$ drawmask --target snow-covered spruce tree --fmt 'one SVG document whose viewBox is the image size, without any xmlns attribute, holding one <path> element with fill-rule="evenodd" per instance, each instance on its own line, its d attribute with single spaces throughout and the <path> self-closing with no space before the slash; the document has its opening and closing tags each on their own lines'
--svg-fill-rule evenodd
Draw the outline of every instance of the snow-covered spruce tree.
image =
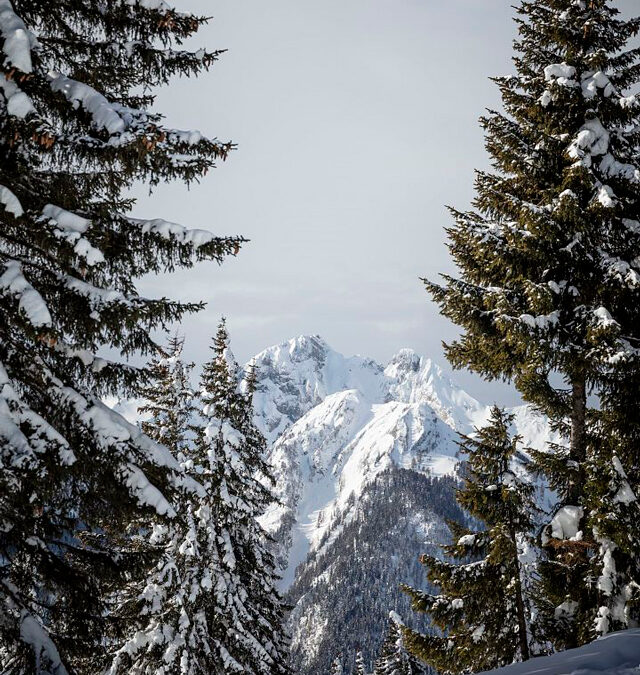
<svg viewBox="0 0 640 675">
<path fill-rule="evenodd" d="M 488 424 L 460 444 L 468 459 L 464 485 L 456 497 L 460 505 L 483 529 L 472 531 L 456 523 L 450 523 L 455 543 L 443 548 L 451 561 L 424 556 L 422 561 L 428 569 L 429 580 L 441 590 L 438 596 L 406 588 L 412 598 L 414 610 L 428 613 L 433 624 L 442 630 L 444 636 L 424 635 L 405 629 L 407 644 L 412 652 L 441 673 L 459 673 L 486 670 L 528 659 L 531 654 L 529 585 L 523 562 L 532 549 L 535 508 L 533 494 L 535 489 L 530 482 L 514 473 L 512 465 L 520 437 L 510 437 L 509 429 L 514 417 L 494 406 Z"/>
<path fill-rule="evenodd" d="M 284 606 L 276 588 L 275 560 L 268 549 L 268 536 L 257 521 L 273 500 L 270 470 L 265 461 L 266 441 L 254 424 L 252 401 L 256 383 L 256 372 L 251 368 L 243 382 L 239 384 L 240 371 L 230 351 L 228 334 L 223 320 L 214 339 L 212 360 L 204 366 L 201 381 L 204 425 L 198 434 L 196 451 L 200 461 L 206 462 L 205 488 L 212 502 L 206 520 L 215 523 L 216 534 L 208 543 L 208 554 L 216 563 L 217 569 L 210 594 L 212 604 L 207 611 L 213 644 L 213 674 L 244 673 L 248 675 L 279 675 L 288 673 L 286 640 L 283 627 Z"/>
<path fill-rule="evenodd" d="M 164 549 L 163 557 L 146 583 L 131 585 L 118 616 L 138 616 L 138 628 L 115 654 L 109 675 L 226 675 L 232 673 L 267 675 L 286 673 L 281 601 L 274 588 L 273 560 L 265 550 L 265 535 L 255 520 L 270 500 L 270 493 L 256 480 L 257 476 L 269 477 L 261 458 L 264 442 L 252 422 L 253 411 L 251 401 L 255 379 L 253 371 L 239 390 L 239 371 L 228 348 L 228 337 L 223 322 L 214 341 L 215 358 L 206 365 L 202 376 L 203 426 L 196 426 L 196 446 L 187 447 L 179 440 L 176 450 L 186 473 L 199 482 L 203 490 L 182 495 L 178 517 L 167 526 L 156 528 L 152 540 Z M 180 358 L 170 357 L 164 367 L 154 369 L 163 382 L 178 383 L 174 394 L 188 390 Z M 159 434 L 168 434 L 163 397 L 155 392 L 156 404 L 163 399 L 155 418 Z M 170 438 L 184 439 L 191 426 L 190 417 L 186 409 Z M 168 351 L 174 354 L 182 349 L 179 342 Z M 168 375 L 167 370 L 179 373 L 179 377 Z M 148 433 L 155 434 L 151 419 Z"/>
<path fill-rule="evenodd" d="M 212 498 L 201 485 L 198 491 L 180 493 L 176 497 L 178 515 L 170 522 L 155 527 L 150 540 L 162 553 L 148 578 L 134 580 L 120 593 L 113 611 L 114 619 L 132 627 L 113 653 L 108 674 L 197 675 L 213 672 L 209 656 L 212 652 L 206 614 L 213 579 L 218 570 L 217 561 L 208 554 L 207 542 L 217 534 L 210 516 Z M 194 420 L 198 412 L 189 378 L 193 366 L 184 362 L 182 356 L 184 340 L 176 335 L 170 338 L 167 348 L 159 347 L 149 367 L 150 381 L 140 392 L 145 401 L 139 410 L 151 416 L 140 425 L 147 435 L 171 450 L 187 475 L 200 483 L 206 475 L 206 458 L 194 456 L 191 437 L 197 430 Z"/>
<path fill-rule="evenodd" d="M 222 239 L 160 220 L 138 220 L 129 215 L 133 202 L 123 194 L 133 181 L 196 180 L 228 153 L 230 146 L 195 134 L 166 128 L 160 115 L 150 112 L 152 86 L 166 83 L 172 74 L 192 75 L 211 66 L 217 55 L 203 50 L 192 54 L 178 47 L 204 20 L 175 12 L 162 2 L 0 0 L 0 361 L 0 670 L 10 675 L 100 673 L 108 608 L 104 603 L 127 577 L 145 575 L 144 536 L 156 519 L 174 515 L 167 490 L 186 480 L 172 455 L 101 404 L 105 395 L 135 395 L 145 372 L 96 356 L 103 346 L 127 356 L 155 349 L 149 333 L 201 307 L 139 297 L 134 281 L 142 275 L 186 267 L 198 260 L 218 260 L 237 250 L 240 240 Z"/>
<path fill-rule="evenodd" d="M 389 628 L 387 637 L 381 648 L 380 654 L 375 664 L 373 675 L 424 675 L 427 671 L 426 667 L 417 660 L 406 648 L 401 619 L 395 612 L 391 612 L 389 618 Z"/>
<path fill-rule="evenodd" d="M 355 675 L 367 675 L 367 672 L 362 652 L 358 651 L 356 655 L 355 664 Z"/>
<path fill-rule="evenodd" d="M 176 334 L 170 338 L 166 348 L 158 347 L 156 355 L 149 366 L 150 382 L 140 390 L 140 395 L 144 402 L 139 408 L 139 412 L 150 416 L 141 423 L 142 431 L 154 440 L 170 449 L 178 461 L 184 461 L 189 445 L 189 438 L 195 432 L 194 419 L 197 412 L 196 395 L 191 386 L 190 377 L 194 364 L 184 362 L 182 355 L 185 340 Z"/>
<path fill-rule="evenodd" d="M 569 530 L 550 526 L 545 532 L 549 562 L 542 566 L 541 617 L 547 636 L 558 649 L 589 641 L 603 625 L 597 618 L 600 603 L 587 586 L 591 554 L 601 547 L 593 538 L 592 515 L 586 502 L 594 446 L 589 444 L 590 411 L 587 404 L 588 391 L 602 387 L 602 378 L 615 368 L 622 370 L 637 360 L 640 319 L 640 267 L 637 254 L 640 244 L 640 163 L 638 159 L 640 103 L 628 90 L 640 79 L 640 51 L 626 47 L 640 27 L 640 20 L 622 21 L 609 0 L 531 0 L 519 4 L 516 76 L 496 78 L 506 113 L 490 112 L 482 121 L 495 172 L 477 174 L 475 212 L 452 212 L 457 223 L 448 230 L 452 254 L 461 272 L 461 278 L 445 277 L 445 285 L 426 284 L 446 315 L 465 330 L 461 339 L 448 346 L 448 356 L 455 367 L 467 367 L 487 377 L 512 379 L 525 399 L 542 409 L 567 436 L 567 446 L 536 457 L 538 465 L 559 494 L 559 520 L 571 521 Z M 597 461 L 609 464 L 612 456 Z M 565 386 L 557 386 L 559 374 Z"/>
</svg>

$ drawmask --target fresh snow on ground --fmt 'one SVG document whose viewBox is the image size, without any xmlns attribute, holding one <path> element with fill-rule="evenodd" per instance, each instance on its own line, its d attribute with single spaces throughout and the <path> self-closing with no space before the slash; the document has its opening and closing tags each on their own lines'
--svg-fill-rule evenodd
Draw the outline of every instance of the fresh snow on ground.
<svg viewBox="0 0 640 675">
<path fill-rule="evenodd" d="M 605 673 L 609 675 L 640 675 L 640 629 L 636 629 L 607 635 L 586 646 L 545 657 L 537 658 L 530 661 L 487 672 L 497 675 L 592 675 Z"/>
</svg>

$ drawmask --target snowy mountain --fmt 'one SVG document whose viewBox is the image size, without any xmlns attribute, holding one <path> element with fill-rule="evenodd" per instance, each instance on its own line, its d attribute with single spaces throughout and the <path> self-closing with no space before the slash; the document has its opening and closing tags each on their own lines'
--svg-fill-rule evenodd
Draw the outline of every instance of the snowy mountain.
<svg viewBox="0 0 640 675">
<path fill-rule="evenodd" d="M 347 358 L 334 351 L 318 336 L 302 336 L 265 350 L 253 358 L 259 374 L 260 386 L 254 397 L 257 422 L 269 442 L 273 443 L 290 426 L 323 401 L 329 395 L 353 389 L 368 393 L 375 398 L 381 398 L 382 368 L 372 360 L 356 357 Z"/>
<path fill-rule="evenodd" d="M 255 399 L 256 421 L 271 443 L 270 460 L 276 479 L 276 490 L 280 503 L 267 513 L 262 523 L 277 541 L 277 552 L 283 571 L 282 586 L 295 606 L 292 623 L 295 666 L 302 675 L 323 674 L 333 658 L 343 652 L 348 673 L 351 652 L 367 643 L 376 621 L 362 622 L 380 609 L 383 619 L 392 608 L 406 617 L 408 605 L 398 591 L 400 582 L 425 584 L 416 561 L 418 554 L 433 551 L 447 537 L 446 518 L 459 517 L 453 497 L 458 465 L 458 433 L 471 433 L 487 419 L 490 409 L 455 385 L 434 362 L 406 349 L 399 352 L 385 367 L 360 356 L 345 358 L 317 336 L 302 336 L 270 348 L 255 357 L 259 382 Z M 515 431 L 521 435 L 525 447 L 542 447 L 550 438 L 545 423 L 524 406 L 515 409 Z M 358 598 L 346 612 L 343 598 L 349 594 L 344 575 L 350 575 L 354 565 L 367 567 L 359 572 Z M 389 482 L 407 484 L 407 473 L 414 477 L 414 488 L 424 493 L 418 500 L 406 490 L 388 491 Z M 348 620 L 361 628 L 336 634 L 333 626 Z M 442 498 L 442 484 L 436 481 L 447 478 L 448 497 Z M 386 523 L 384 528 L 372 529 L 369 525 L 372 520 Z M 387 544 L 396 540 L 399 550 L 394 553 Z M 391 566 L 380 557 L 394 555 Z M 372 595 L 369 585 L 378 586 Z"/>
<path fill-rule="evenodd" d="M 295 568 L 348 514 L 349 504 L 356 503 L 365 486 L 390 467 L 410 469 L 432 476 L 456 475 L 458 433 L 471 433 L 488 418 L 489 408 L 461 390 L 432 362 L 407 349 L 400 351 L 385 368 L 371 360 L 360 357 L 347 358 L 334 351 L 318 336 L 302 336 L 261 352 L 254 360 L 259 376 L 258 390 L 255 397 L 256 421 L 271 443 L 270 460 L 275 473 L 280 504 L 269 512 L 263 523 L 282 543 L 281 557 L 285 562 L 283 583 L 286 588 L 293 582 Z M 548 439 L 548 431 L 543 421 L 524 406 L 514 409 L 517 430 L 526 446 L 542 446 Z"/>
<path fill-rule="evenodd" d="M 389 610 L 397 611 L 408 623 L 424 629 L 399 587 L 402 582 L 422 588 L 427 583 L 417 557 L 424 553 L 436 554 L 448 535 L 446 520 L 464 518 L 454 499 L 459 467 L 458 446 L 459 433 L 471 433 L 488 418 L 490 408 L 455 385 L 434 362 L 404 348 L 385 367 L 368 358 L 342 356 L 318 336 L 302 336 L 265 350 L 251 360 L 257 368 L 258 386 L 254 399 L 256 422 L 269 441 L 269 459 L 274 471 L 278 501 L 263 518 L 263 525 L 273 536 L 282 573 L 281 586 L 293 608 L 290 622 L 294 671 L 302 675 L 325 675 L 333 659 L 341 656 L 347 673 L 351 671 L 356 650 L 360 650 L 370 666 L 386 633 Z M 543 447 L 552 438 L 544 421 L 523 405 L 514 409 L 514 431 L 521 435 L 523 447 Z M 138 419 L 138 401 L 109 402 L 132 422 Z"/>
</svg>

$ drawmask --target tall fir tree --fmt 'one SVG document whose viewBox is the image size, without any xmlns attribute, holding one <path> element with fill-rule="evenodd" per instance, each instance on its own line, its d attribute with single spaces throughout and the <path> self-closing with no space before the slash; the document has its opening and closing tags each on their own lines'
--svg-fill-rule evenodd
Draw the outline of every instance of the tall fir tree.
<svg viewBox="0 0 640 675">
<path fill-rule="evenodd" d="M 461 448 L 467 459 L 465 483 L 457 496 L 459 504 L 482 529 L 471 530 L 453 522 L 449 524 L 456 542 L 443 548 L 450 561 L 424 555 L 422 561 L 428 569 L 429 580 L 441 590 L 437 596 L 407 588 L 415 610 L 429 613 L 432 624 L 442 630 L 442 636 L 424 635 L 404 629 L 410 651 L 441 673 L 454 674 L 492 669 L 530 658 L 532 638 L 530 629 L 531 613 L 529 572 L 522 563 L 534 548 L 533 530 L 535 517 L 534 488 L 531 482 L 515 473 L 513 465 L 520 437 L 511 437 L 509 431 L 514 417 L 494 406 L 488 424 L 463 441 Z"/>
<path fill-rule="evenodd" d="M 427 670 L 406 647 L 401 619 L 395 612 L 391 612 L 389 618 L 389 628 L 387 637 L 383 644 L 378 658 L 375 663 L 373 675 L 425 675 Z"/>
<path fill-rule="evenodd" d="M 640 52 L 627 44 L 640 28 L 640 19 L 621 20 L 611 0 L 532 0 L 520 2 L 514 76 L 494 78 L 501 91 L 505 114 L 491 111 L 482 121 L 495 172 L 478 172 L 473 212 L 452 211 L 456 224 L 448 230 L 452 255 L 461 272 L 461 278 L 445 277 L 445 284 L 426 283 L 445 315 L 463 328 L 462 338 L 447 347 L 448 356 L 455 367 L 467 367 L 487 377 L 512 379 L 525 399 L 547 414 L 555 427 L 564 433 L 568 443 L 536 456 L 537 464 L 559 496 L 558 510 L 544 535 L 549 560 L 541 566 L 540 612 L 548 637 L 558 649 L 586 642 L 606 628 L 598 616 L 603 605 L 589 585 L 589 569 L 598 577 L 605 572 L 608 545 L 600 543 L 593 526 L 607 516 L 587 495 L 596 493 L 597 466 L 612 467 L 611 449 L 594 441 L 594 412 L 588 408 L 588 392 L 601 389 L 614 371 L 620 387 L 638 401 L 637 391 L 621 384 L 637 364 L 640 333 L 640 268 L 639 135 L 640 100 L 628 91 L 640 78 Z M 627 570 L 623 586 L 636 584 L 634 554 L 615 542 L 618 568 Z M 556 525 L 570 514 L 579 518 L 570 535 Z M 638 451 L 630 449 L 629 467 L 638 466 Z M 616 609 L 618 616 L 631 608 Z"/>
<path fill-rule="evenodd" d="M 150 540 L 162 555 L 147 579 L 136 579 L 120 592 L 113 613 L 118 622 L 123 622 L 129 629 L 121 638 L 111 641 L 116 648 L 109 664 L 108 675 L 203 675 L 215 672 L 213 641 L 210 630 L 211 608 L 210 594 L 218 569 L 216 560 L 210 553 L 208 544 L 216 535 L 215 524 L 211 517 L 213 496 L 206 492 L 207 460 L 193 452 L 193 436 L 197 429 L 195 422 L 198 410 L 189 378 L 193 365 L 185 363 L 182 357 L 184 340 L 176 335 L 169 340 L 168 348 L 159 348 L 149 367 L 151 381 L 141 392 L 144 402 L 139 411 L 150 416 L 141 425 L 147 435 L 171 450 L 180 463 L 185 473 L 200 484 L 199 491 L 177 495 L 178 518 L 155 527 Z"/>
<path fill-rule="evenodd" d="M 283 627 L 284 606 L 276 587 L 277 577 L 275 560 L 269 549 L 269 537 L 257 521 L 274 499 L 271 487 L 273 481 L 266 460 L 266 441 L 254 423 L 252 401 L 256 383 L 256 371 L 250 368 L 245 379 L 240 383 L 240 371 L 230 350 L 227 329 L 223 320 L 213 343 L 213 359 L 204 367 L 201 379 L 204 424 L 197 437 L 197 451 L 202 458 L 207 458 L 209 476 L 205 482 L 205 489 L 212 497 L 210 518 L 215 524 L 216 534 L 211 543 L 211 555 L 217 562 L 218 569 L 213 581 L 212 597 L 215 602 L 212 621 L 212 631 L 216 641 L 217 673 L 246 673 L 250 675 L 284 675 L 290 672 L 287 663 L 287 642 Z"/>
<path fill-rule="evenodd" d="M 355 675 L 367 675 L 367 671 L 362 652 L 358 651 L 356 655 L 355 664 Z"/>
<path fill-rule="evenodd" d="M 190 377 L 194 364 L 183 362 L 184 339 L 176 334 L 170 338 L 166 348 L 158 347 L 157 353 L 149 367 L 150 383 L 139 391 L 144 402 L 139 408 L 139 413 L 148 416 L 140 425 L 146 435 L 170 449 L 178 461 L 184 461 L 190 445 L 190 440 L 196 428 L 194 422 L 197 412 L 196 394 L 191 385 Z"/>
<path fill-rule="evenodd" d="M 246 381 L 239 383 L 240 372 L 228 347 L 228 335 L 223 321 L 213 344 L 214 358 L 204 368 L 202 376 L 203 425 L 197 426 L 195 447 L 179 449 L 186 472 L 203 486 L 199 494 L 186 493 L 180 508 L 180 517 L 167 527 L 157 528 L 152 540 L 164 549 L 163 559 L 145 585 L 133 584 L 120 608 L 122 616 L 139 616 L 139 627 L 117 651 L 108 675 L 227 675 L 237 673 L 252 675 L 287 675 L 282 602 L 275 589 L 274 561 L 266 549 L 267 539 L 257 522 L 271 499 L 270 493 L 257 479 L 269 480 L 268 468 L 263 461 L 264 441 L 253 423 L 252 397 L 256 374 L 251 370 Z M 153 405 L 147 406 L 157 409 L 157 433 L 168 434 L 164 403 L 187 389 L 182 379 L 168 374 L 165 367 L 155 367 L 159 380 L 177 388 L 173 393 L 151 388 L 155 395 Z M 190 427 L 189 415 L 176 416 L 182 421 L 172 437 L 182 438 Z M 169 368 L 175 373 L 185 373 L 179 359 L 172 357 Z M 182 349 L 177 343 L 172 353 Z"/>
<path fill-rule="evenodd" d="M 145 371 L 96 356 L 105 347 L 126 357 L 155 350 L 150 333 L 202 306 L 140 297 L 135 280 L 145 274 L 169 271 L 202 260 L 219 261 L 238 250 L 241 240 L 220 238 L 158 219 L 142 220 L 130 217 L 133 200 L 124 193 L 135 180 L 153 185 L 170 180 L 196 181 L 229 152 L 231 145 L 165 126 L 161 115 L 152 111 L 152 87 L 167 83 L 173 74 L 192 76 L 214 64 L 217 52 L 189 52 L 179 46 L 205 22 L 204 18 L 176 12 L 163 2 L 0 0 L 0 381 L 0 670 L 11 675 L 98 673 L 104 664 L 108 600 L 127 578 L 146 576 L 148 563 L 146 533 L 176 512 L 170 501 L 177 486 L 195 485 L 184 477 L 175 457 L 102 404 L 103 396 L 136 396 Z"/>
</svg>

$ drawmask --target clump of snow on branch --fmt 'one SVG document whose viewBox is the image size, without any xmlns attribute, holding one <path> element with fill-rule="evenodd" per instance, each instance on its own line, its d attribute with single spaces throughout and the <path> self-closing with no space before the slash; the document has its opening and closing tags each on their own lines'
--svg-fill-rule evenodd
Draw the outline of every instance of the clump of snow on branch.
<svg viewBox="0 0 640 675">
<path fill-rule="evenodd" d="M 0 204 L 4 205 L 6 211 L 17 217 L 23 216 L 24 211 L 18 199 L 13 192 L 4 186 L 0 185 Z"/>
<path fill-rule="evenodd" d="M 4 39 L 3 50 L 5 57 L 4 66 L 12 66 L 27 74 L 32 72 L 31 49 L 38 45 L 32 33 L 28 30 L 20 17 L 14 11 L 10 0 L 0 0 L 0 33 Z"/>
<path fill-rule="evenodd" d="M 556 513 L 548 527 L 544 530 L 542 538 L 545 545 L 549 540 L 549 534 L 547 534 L 547 529 L 550 531 L 550 536 L 555 539 L 564 540 L 581 541 L 583 534 L 579 528 L 580 522 L 584 516 L 584 510 L 582 507 L 569 505 L 563 507 Z"/>
<path fill-rule="evenodd" d="M 545 81 L 550 82 L 554 82 L 562 86 L 576 86 L 575 78 L 576 72 L 576 68 L 563 62 L 559 64 L 552 64 L 544 68 Z"/>
<path fill-rule="evenodd" d="M 124 0 L 124 4 L 131 6 L 138 6 L 149 10 L 158 11 L 164 13 L 171 11 L 172 8 L 163 0 Z"/>
<path fill-rule="evenodd" d="M 57 236 L 73 244 L 75 253 L 86 260 L 87 265 L 92 266 L 104 262 L 104 257 L 101 251 L 93 247 L 87 239 L 81 236 L 84 233 L 91 227 L 91 221 L 52 204 L 47 204 L 43 210 L 43 216 L 55 227 Z"/>
<path fill-rule="evenodd" d="M 68 671 L 63 664 L 59 653 L 55 645 L 41 624 L 29 613 L 25 610 L 23 610 L 20 622 L 20 638 L 27 644 L 32 647 L 35 657 L 36 672 L 48 672 L 54 675 L 68 675 Z"/>
<path fill-rule="evenodd" d="M 49 75 L 52 91 L 61 92 L 76 108 L 81 107 L 91 115 L 94 126 L 98 129 L 105 129 L 110 135 L 119 134 L 125 131 L 127 127 L 124 119 L 119 113 L 120 106 L 111 103 L 100 93 L 90 86 L 72 79 L 60 73 L 52 72 Z"/>
<path fill-rule="evenodd" d="M 70 465 L 74 463 L 76 458 L 65 439 L 39 415 L 26 407 L 17 394 L 2 363 L 0 363 L 0 436 L 5 442 L 3 449 L 8 460 L 3 458 L 4 465 L 19 468 L 36 461 L 36 454 L 45 451 L 49 443 L 54 443 L 58 448 L 58 454 L 62 465 Z M 24 431 L 25 425 L 34 431 L 28 439 Z"/>
<path fill-rule="evenodd" d="M 214 240 L 214 235 L 208 231 L 197 229 L 188 229 L 181 225 L 161 219 L 154 219 L 146 220 L 129 218 L 130 222 L 140 227 L 144 233 L 150 233 L 157 234 L 168 240 L 174 240 L 181 244 L 190 244 L 196 249 L 205 245 Z"/>
<path fill-rule="evenodd" d="M 627 505 L 635 502 L 637 498 L 628 481 L 628 477 L 618 457 L 614 456 L 612 460 L 613 466 L 618 475 L 620 480 L 618 489 L 614 498 L 614 503 L 619 503 Z"/>
<path fill-rule="evenodd" d="M 51 326 L 52 322 L 51 315 L 43 298 L 27 280 L 23 274 L 22 264 L 16 261 L 7 261 L 5 265 L 5 271 L 0 277 L 0 293 L 13 295 L 19 299 L 19 309 L 23 312 L 34 327 Z"/>
<path fill-rule="evenodd" d="M 13 80 L 8 80 L 4 77 L 0 77 L 0 88 L 6 100 L 6 111 L 11 116 L 23 119 L 30 114 L 35 112 L 35 108 L 31 100 L 18 86 Z"/>
<path fill-rule="evenodd" d="M 582 74 L 582 89 L 585 99 L 593 99 L 597 94 L 599 89 L 603 90 L 604 97 L 610 97 L 616 92 L 608 76 L 601 71 L 591 73 L 589 72 Z"/>
<path fill-rule="evenodd" d="M 610 140 L 610 135 L 597 117 L 592 119 L 587 120 L 568 149 L 569 156 L 587 168 L 591 168 L 593 161 L 593 157 L 605 155 L 608 152 Z"/>
</svg>

